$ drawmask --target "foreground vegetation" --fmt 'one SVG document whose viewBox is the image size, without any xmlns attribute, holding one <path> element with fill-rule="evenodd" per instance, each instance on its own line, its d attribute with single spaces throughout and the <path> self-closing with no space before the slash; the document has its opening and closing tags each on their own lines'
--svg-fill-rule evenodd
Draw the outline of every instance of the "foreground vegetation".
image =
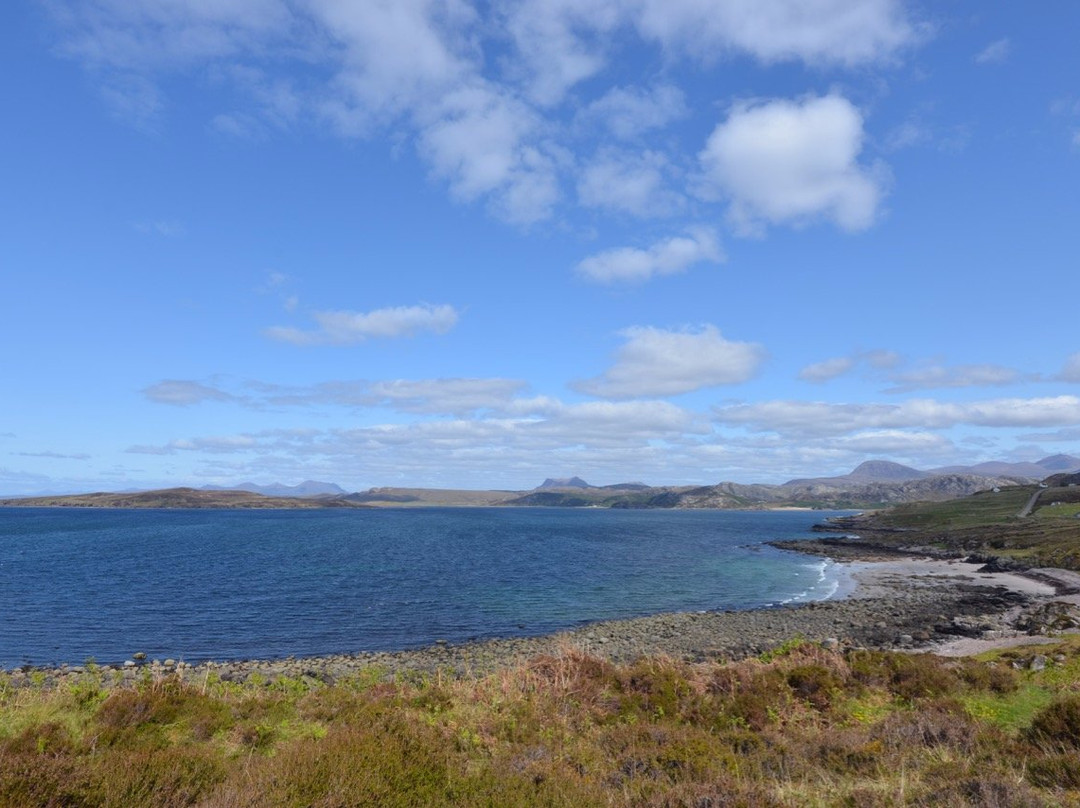
<svg viewBox="0 0 1080 808">
<path fill-rule="evenodd" d="M 0 806 L 357 806 L 691 806 L 1080 805 L 1080 638 L 1071 638 L 1048 650 L 1009 651 L 986 660 L 953 660 L 871 651 L 836 652 L 801 643 L 764 658 L 734 663 L 686 664 L 658 658 L 618 667 L 574 650 L 479 679 L 386 682 L 378 671 L 330 686 L 308 679 L 238 685 L 207 678 L 194 682 L 147 677 L 133 688 L 109 689 L 92 672 L 77 684 L 53 688 L 0 686 Z M 1035 652 L 1047 656 L 1047 668 L 1029 671 L 1030 661 Z"/>
</svg>

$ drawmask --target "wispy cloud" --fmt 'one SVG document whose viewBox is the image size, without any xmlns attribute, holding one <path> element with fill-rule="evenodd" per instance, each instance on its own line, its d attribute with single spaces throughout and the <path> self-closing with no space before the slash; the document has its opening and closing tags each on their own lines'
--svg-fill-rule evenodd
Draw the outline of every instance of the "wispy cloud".
<svg viewBox="0 0 1080 808">
<path fill-rule="evenodd" d="M 217 401 L 221 402 L 236 401 L 237 397 L 220 389 L 206 385 L 196 381 L 168 379 L 149 386 L 142 390 L 145 397 L 152 402 L 185 407 L 209 401 Z"/>
<path fill-rule="evenodd" d="M 850 404 L 819 402 L 777 401 L 730 405 L 714 408 L 715 419 L 722 424 L 743 426 L 758 431 L 776 432 L 789 437 L 808 437 L 844 434 L 866 429 L 892 429 L 916 427 L 924 429 L 942 429 L 962 425 L 989 427 L 1042 427 L 1080 424 L 1080 398 L 1073 396 L 1011 398 L 962 403 L 941 402 L 930 399 L 913 399 L 897 404 Z"/>
<path fill-rule="evenodd" d="M 361 380 L 333 380 L 305 386 L 288 386 L 252 380 L 241 383 L 213 386 L 190 380 L 164 380 L 142 390 L 147 399 L 155 403 L 179 406 L 188 406 L 209 402 L 228 402 L 252 409 L 265 410 L 288 408 L 341 408 L 356 410 L 381 408 L 397 412 L 430 415 L 450 415 L 461 417 L 483 413 L 520 416 L 540 414 L 562 405 L 545 397 L 525 396 L 529 386 L 524 380 L 497 378 L 460 378 Z"/>
<path fill-rule="evenodd" d="M 849 356 L 832 358 L 806 366 L 798 374 L 800 379 L 816 383 L 823 383 L 859 369 L 869 378 L 880 380 L 888 385 L 883 391 L 888 394 L 898 394 L 935 389 L 1007 386 L 1028 382 L 1040 381 L 1042 377 L 1036 373 L 1026 372 L 992 363 L 947 365 L 938 360 L 911 363 L 895 352 L 878 350 L 858 352 Z"/>
<path fill-rule="evenodd" d="M 213 113 L 208 126 L 229 136 L 258 139 L 297 125 L 324 125 L 346 138 L 366 137 L 391 130 L 407 133 L 436 179 L 445 183 L 454 197 L 468 202 L 483 200 L 495 216 L 524 225 L 552 217 L 576 171 L 577 127 L 565 127 L 566 95 L 605 75 L 613 33 L 664 58 L 706 68 L 727 54 L 744 55 L 764 64 L 787 62 L 848 67 L 888 62 L 921 39 L 919 25 L 896 0 L 813 0 L 793 8 L 789 0 L 760 0 L 754 3 L 703 4 L 697 0 L 528 0 L 500 5 L 495 14 L 467 0 L 410 0 L 394 3 L 288 2 L 284 0 L 232 0 L 162 3 L 157 0 L 56 0 L 47 4 L 60 34 L 59 51 L 86 66 L 117 113 L 149 129 L 167 105 L 164 77 L 208 70 L 235 98 L 235 107 Z M 649 75 L 634 83 L 592 87 L 577 100 L 580 122 L 625 142 L 659 131 L 688 111 L 682 88 Z M 294 65 L 303 65 L 303 82 L 288 75 Z"/>
<path fill-rule="evenodd" d="M 1026 374 L 1015 369 L 993 364 L 971 364 L 954 366 L 930 365 L 892 374 L 891 379 L 894 386 L 885 392 L 892 393 L 905 393 L 927 389 L 957 388 L 1013 385 L 1025 381 L 1032 381 L 1038 377 L 1033 374 Z"/>
<path fill-rule="evenodd" d="M 773 479 L 849 469 L 869 455 L 886 455 L 921 467 L 955 461 L 966 453 L 976 461 L 998 446 L 995 434 L 966 434 L 971 429 L 1010 432 L 1018 428 L 1044 430 L 1028 436 L 1034 445 L 1042 435 L 1074 440 L 1080 425 L 1080 398 L 1061 397 L 993 399 L 963 403 L 918 399 L 893 404 L 774 401 L 714 408 L 712 420 L 670 402 L 658 400 L 598 401 L 569 404 L 551 400 L 525 416 L 488 412 L 471 417 L 420 419 L 405 423 L 369 423 L 350 428 L 274 430 L 181 438 L 157 445 L 129 447 L 130 454 L 189 456 L 219 475 L 248 476 L 271 469 L 305 475 L 315 467 L 331 478 L 354 479 L 358 467 L 373 485 L 396 479 L 443 486 L 530 487 L 559 468 L 613 482 L 627 480 L 627 468 L 657 480 Z M 959 444 L 949 430 L 960 427 L 964 436 Z"/>
<path fill-rule="evenodd" d="M 318 329 L 306 330 L 285 326 L 274 326 L 263 331 L 268 338 L 303 346 L 324 344 L 343 345 L 359 343 L 374 338 L 393 338 L 413 336 L 425 331 L 443 335 L 455 326 L 459 318 L 458 312 L 450 305 L 421 304 L 413 306 L 384 308 L 367 312 L 333 311 L 315 312 L 313 316 L 318 325 Z"/>
<path fill-rule="evenodd" d="M 674 85 L 664 84 L 650 87 L 614 87 L 589 105 L 582 113 L 582 118 L 598 122 L 620 140 L 630 140 L 652 130 L 665 128 L 669 123 L 682 117 L 688 113 L 684 93 Z"/>
<path fill-rule="evenodd" d="M 1064 381 L 1074 383 L 1080 383 L 1080 352 L 1076 352 L 1069 356 L 1064 365 L 1059 378 Z"/>
<path fill-rule="evenodd" d="M 847 374 L 860 367 L 867 367 L 880 371 L 894 369 L 903 363 L 903 358 L 894 352 L 879 349 L 877 350 L 861 351 L 845 357 L 835 357 L 808 365 L 799 371 L 798 378 L 802 380 L 820 384 Z"/>
<path fill-rule="evenodd" d="M 59 459 L 68 459 L 81 461 L 90 459 L 91 455 L 83 453 L 60 453 L 53 451 L 44 451 L 42 452 L 21 452 L 11 453 L 16 456 L 36 458 Z"/>
<path fill-rule="evenodd" d="M 613 399 L 675 395 L 704 388 L 742 383 L 753 377 L 767 355 L 762 345 L 726 340 L 712 324 L 693 330 L 670 331 L 649 327 L 633 327 L 619 333 L 627 340 L 617 353 L 614 365 L 599 377 L 576 383 L 574 388 L 591 395 Z"/>
<path fill-rule="evenodd" d="M 1012 49 L 1011 42 L 1007 36 L 990 43 L 977 54 L 974 58 L 975 62 L 982 65 L 1002 63 L 1008 59 Z"/>
<path fill-rule="evenodd" d="M 801 370 L 798 375 L 800 379 L 816 383 L 820 383 L 832 380 L 847 373 L 855 366 L 856 360 L 851 357 L 837 357 L 808 365 Z"/>
<path fill-rule="evenodd" d="M 261 405 L 274 407 L 291 406 L 337 406 L 351 408 L 386 408 L 401 412 L 461 416 L 482 411 L 503 413 L 521 409 L 523 402 L 520 396 L 529 387 L 524 381 L 502 378 L 442 378 L 435 379 L 364 381 L 329 381 L 306 387 L 284 387 L 254 383 L 248 385 L 256 394 Z"/>
<path fill-rule="evenodd" d="M 175 219 L 162 219 L 145 222 L 137 222 L 132 225 L 140 233 L 162 236 L 168 238 L 176 238 L 186 235 L 187 229 L 183 222 Z"/>
<path fill-rule="evenodd" d="M 673 237 L 656 243 L 647 248 L 626 247 L 605 251 L 586 258 L 577 265 L 577 273 L 589 280 L 602 283 L 643 282 L 653 277 L 680 273 L 699 263 L 716 263 L 725 260 L 716 233 L 709 228 L 692 228 L 686 235 Z"/>
<path fill-rule="evenodd" d="M 670 169 L 667 158 L 659 152 L 647 151 L 639 154 L 619 151 L 606 150 L 584 166 L 578 184 L 578 199 L 585 207 L 605 209 L 644 218 L 667 216 L 676 213 L 683 205 L 684 199 L 669 187 L 667 175 Z"/>
</svg>

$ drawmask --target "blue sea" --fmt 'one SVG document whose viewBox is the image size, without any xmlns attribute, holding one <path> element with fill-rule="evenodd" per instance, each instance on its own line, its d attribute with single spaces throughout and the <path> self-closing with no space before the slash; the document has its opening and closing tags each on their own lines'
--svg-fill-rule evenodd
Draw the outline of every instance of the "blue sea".
<svg viewBox="0 0 1080 808">
<path fill-rule="evenodd" d="M 825 560 L 777 550 L 763 542 L 804 536 L 831 512 L 770 512 L 572 509 L 199 510 L 0 509 L 0 666 L 119 662 L 142 650 L 150 657 L 198 661 L 311 655 L 416 648 L 436 642 L 544 634 L 594 621 L 674 611 L 736 610 L 835 596 L 844 578 L 839 567 Z"/>
</svg>

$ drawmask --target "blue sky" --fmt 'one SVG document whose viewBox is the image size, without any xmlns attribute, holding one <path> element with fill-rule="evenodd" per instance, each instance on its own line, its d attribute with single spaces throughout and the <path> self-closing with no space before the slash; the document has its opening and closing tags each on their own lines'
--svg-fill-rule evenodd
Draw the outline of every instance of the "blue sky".
<svg viewBox="0 0 1080 808">
<path fill-rule="evenodd" d="M 764 482 L 843 472 L 872 457 L 927 467 L 1080 452 L 1080 6 L 1064 0 L 1029 7 L 1007 2 L 866 0 L 492 0 L 52 0 L 4 4 L 0 18 L 6 115 L 0 129 L 0 337 L 0 494 L 325 479 L 354 490 L 379 485 L 528 489 L 548 476 L 581 475 L 594 484 Z"/>
</svg>

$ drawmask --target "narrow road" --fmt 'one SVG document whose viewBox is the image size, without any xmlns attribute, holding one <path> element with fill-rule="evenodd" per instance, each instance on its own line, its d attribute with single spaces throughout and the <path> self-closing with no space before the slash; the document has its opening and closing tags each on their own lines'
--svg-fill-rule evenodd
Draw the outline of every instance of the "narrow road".
<svg viewBox="0 0 1080 808">
<path fill-rule="evenodd" d="M 1023 508 L 1019 513 L 1017 517 L 1022 518 L 1029 516 L 1043 489 L 1036 489 Z"/>
</svg>

